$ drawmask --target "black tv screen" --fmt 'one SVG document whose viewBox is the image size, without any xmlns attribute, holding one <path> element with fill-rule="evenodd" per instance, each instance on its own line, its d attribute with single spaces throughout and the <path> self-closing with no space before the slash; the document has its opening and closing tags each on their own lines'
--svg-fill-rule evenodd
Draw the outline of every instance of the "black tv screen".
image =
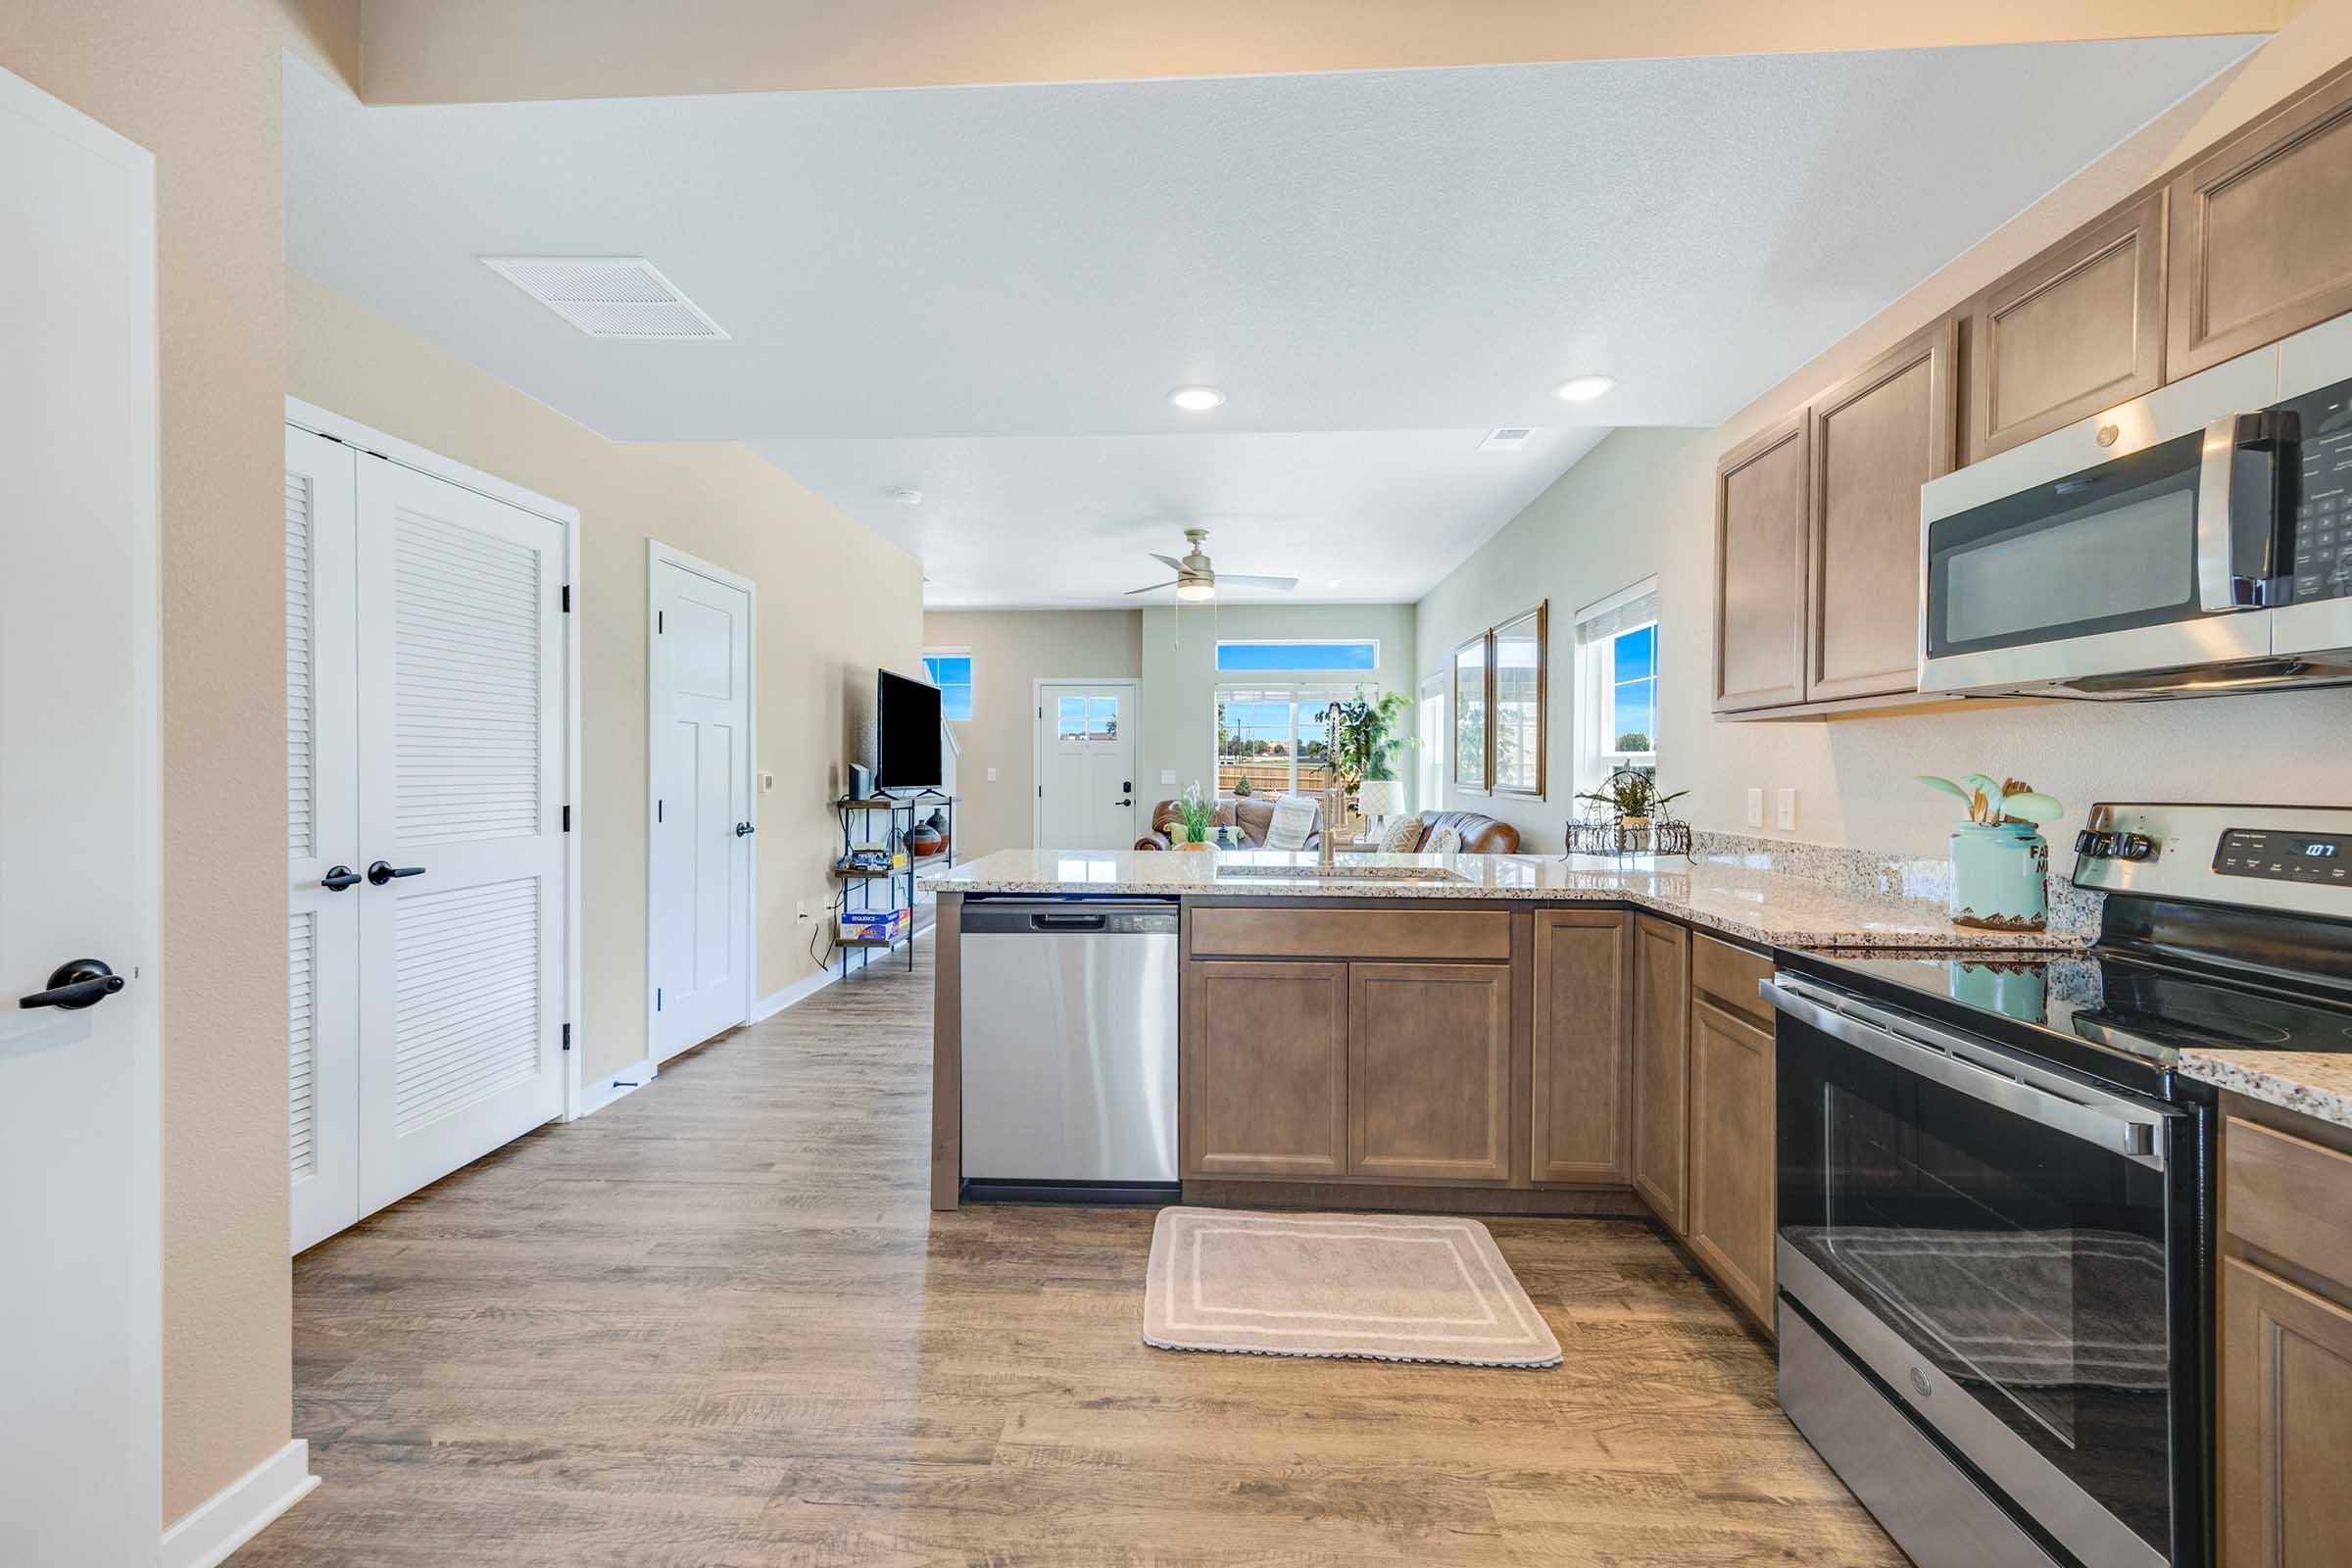
<svg viewBox="0 0 2352 1568">
<path fill-rule="evenodd" d="M 885 789 L 934 787 L 942 785 L 942 695 L 938 687 L 886 671 L 879 671 L 876 713 L 876 787 Z"/>
</svg>

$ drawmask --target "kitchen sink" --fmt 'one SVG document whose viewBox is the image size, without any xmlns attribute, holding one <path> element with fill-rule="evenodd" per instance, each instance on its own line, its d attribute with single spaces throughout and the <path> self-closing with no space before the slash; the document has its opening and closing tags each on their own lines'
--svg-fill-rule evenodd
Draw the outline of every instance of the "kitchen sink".
<svg viewBox="0 0 2352 1568">
<path fill-rule="evenodd" d="M 1369 865 L 1341 861 L 1329 866 L 1314 865 L 1225 864 L 1217 867 L 1215 874 L 1218 879 L 1242 879 L 1424 883 L 1467 883 L 1473 878 L 1446 867 L 1432 865 Z"/>
</svg>

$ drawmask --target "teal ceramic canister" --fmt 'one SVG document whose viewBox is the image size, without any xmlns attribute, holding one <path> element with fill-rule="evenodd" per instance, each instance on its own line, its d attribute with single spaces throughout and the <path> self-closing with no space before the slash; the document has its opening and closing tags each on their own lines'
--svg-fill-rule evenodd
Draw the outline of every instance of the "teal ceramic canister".
<svg viewBox="0 0 2352 1568">
<path fill-rule="evenodd" d="M 2031 824 L 2007 823 L 1984 826 L 1972 823 L 1955 828 L 1949 841 L 1952 875 L 1948 911 L 1955 924 L 2003 931 L 2041 931 L 2047 927 L 2046 882 L 2049 846 L 2040 831 Z"/>
</svg>

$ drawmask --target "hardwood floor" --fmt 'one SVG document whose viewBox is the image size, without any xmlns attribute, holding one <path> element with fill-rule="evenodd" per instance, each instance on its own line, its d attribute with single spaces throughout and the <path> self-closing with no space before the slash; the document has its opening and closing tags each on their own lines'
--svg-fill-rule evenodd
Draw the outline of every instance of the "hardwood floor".
<svg viewBox="0 0 2352 1568">
<path fill-rule="evenodd" d="M 977 1206 L 938 1215 L 927 1208 L 929 966 L 874 970 L 674 1061 L 654 1084 L 583 1122 L 538 1132 L 307 1252 L 294 1262 L 295 1421 L 324 1484 L 234 1557 L 234 1564 L 995 1565 L 1254 1564 L 1899 1565 L 1903 1559 L 1777 1411 L 1769 1353 L 1644 1222 L 1496 1219 L 1493 1233 L 1563 1345 L 1561 1369 L 1526 1372 L 1171 1353 L 1139 1343 L 1149 1212 Z"/>
</svg>

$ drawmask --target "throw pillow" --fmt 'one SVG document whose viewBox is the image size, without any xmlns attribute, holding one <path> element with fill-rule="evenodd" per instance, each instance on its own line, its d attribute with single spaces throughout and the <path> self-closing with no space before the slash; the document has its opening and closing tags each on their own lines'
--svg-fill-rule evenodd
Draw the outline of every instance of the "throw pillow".
<svg viewBox="0 0 2352 1568">
<path fill-rule="evenodd" d="M 1319 811 L 1318 802 L 1306 797 L 1285 796 L 1276 800 L 1266 835 L 1265 848 L 1279 851 L 1300 851 L 1306 847 L 1308 837 L 1315 827 Z"/>
<path fill-rule="evenodd" d="M 1458 828 L 1447 826 L 1430 833 L 1421 846 L 1421 853 L 1451 856 L 1462 853 L 1462 838 Z"/>
<path fill-rule="evenodd" d="M 1419 849 L 1426 829 L 1422 819 L 1416 815 L 1400 816 L 1389 824 L 1378 845 L 1379 853 L 1403 854 L 1413 853 Z"/>
</svg>

